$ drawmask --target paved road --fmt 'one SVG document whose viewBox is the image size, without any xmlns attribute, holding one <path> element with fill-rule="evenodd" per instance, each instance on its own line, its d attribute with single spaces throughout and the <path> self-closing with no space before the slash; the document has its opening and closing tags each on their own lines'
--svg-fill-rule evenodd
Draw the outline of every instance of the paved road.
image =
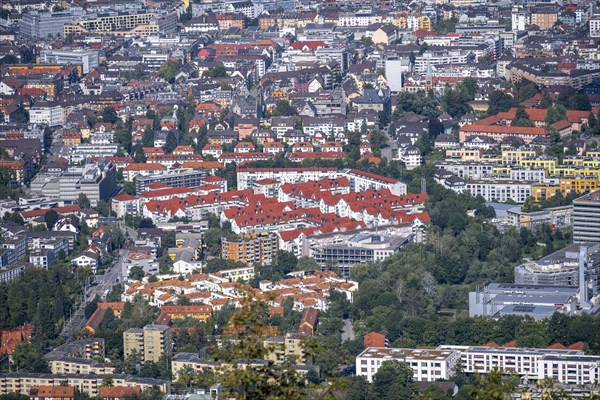
<svg viewBox="0 0 600 400">
<path fill-rule="evenodd" d="M 355 334 L 353 329 L 352 320 L 348 319 L 343 320 L 344 323 L 341 337 L 343 342 L 356 339 L 355 338 Z"/>
<path fill-rule="evenodd" d="M 392 161 L 392 149 L 396 149 L 397 151 L 398 145 L 397 147 L 397 142 L 389 135 L 387 126 L 382 131 L 386 139 L 386 143 L 384 145 L 381 150 L 381 154 L 383 158 L 387 159 L 389 161 L 387 162 Z"/>
<path fill-rule="evenodd" d="M 80 331 L 85 325 L 86 319 L 84 314 L 84 310 L 87 303 L 92 300 L 97 296 L 103 301 L 115 284 L 122 282 L 127 269 L 124 261 L 125 257 L 129 254 L 129 250 L 120 250 L 119 256 L 108 270 L 102 275 L 96 275 L 95 282 L 93 286 L 86 287 L 84 300 L 70 319 L 61 333 L 62 338 L 63 336 L 68 342 L 72 336 Z"/>
</svg>

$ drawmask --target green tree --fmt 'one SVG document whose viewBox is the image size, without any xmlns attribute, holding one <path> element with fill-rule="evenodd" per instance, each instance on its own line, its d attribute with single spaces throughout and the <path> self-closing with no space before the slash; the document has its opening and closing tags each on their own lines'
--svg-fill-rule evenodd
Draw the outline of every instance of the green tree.
<svg viewBox="0 0 600 400">
<path fill-rule="evenodd" d="M 95 207 L 95 208 L 101 215 L 105 216 L 109 216 L 110 212 L 110 208 L 109 203 L 102 199 L 99 199 L 97 203 Z"/>
<path fill-rule="evenodd" d="M 417 386 L 413 383 L 413 370 L 408 364 L 401 362 L 391 361 L 384 361 L 375 375 L 373 381 L 373 389 L 378 399 L 400 400 L 407 399 L 405 400 L 413 399 L 418 390 Z"/>
<path fill-rule="evenodd" d="M 125 181 L 122 189 L 121 192 L 123 194 L 135 195 L 136 193 L 135 183 L 130 181 Z"/>
<path fill-rule="evenodd" d="M 80 193 L 78 197 L 77 203 L 82 209 L 86 208 L 90 208 L 91 206 L 90 200 L 88 198 L 86 194 L 82 193 Z"/>
<path fill-rule="evenodd" d="M 129 278 L 135 280 L 141 280 L 145 275 L 145 273 L 142 267 L 138 266 L 135 266 L 130 269 Z"/>
<path fill-rule="evenodd" d="M 48 230 L 52 230 L 52 229 L 59 219 L 59 215 L 57 211 L 53 210 L 50 210 L 44 214 L 44 221 Z"/>
<path fill-rule="evenodd" d="M 177 146 L 177 139 L 174 132 L 170 131 L 167 135 L 165 144 L 163 147 L 164 151 L 168 154 L 172 153 L 173 151 Z"/>
<path fill-rule="evenodd" d="M 286 399 L 293 400 L 302 398 L 303 393 L 295 370 L 288 366 L 280 366 L 269 363 L 263 366 L 244 366 L 240 364 L 241 360 L 264 358 L 267 350 L 263 345 L 263 338 L 267 327 L 268 303 L 263 300 L 256 300 L 249 297 L 249 293 L 247 293 L 240 308 L 235 311 L 229 321 L 230 330 L 235 333 L 232 340 L 226 340 L 218 351 L 217 357 L 223 362 L 221 382 L 223 386 L 224 395 L 237 399 Z"/>
<path fill-rule="evenodd" d="M 272 116 L 293 116 L 297 115 L 297 111 L 295 107 L 294 107 L 286 100 L 279 100 L 277 103 L 275 110 L 272 112 Z"/>
<path fill-rule="evenodd" d="M 116 111 L 114 107 L 110 106 L 103 108 L 102 114 L 102 118 L 103 122 L 107 122 L 113 124 L 117 122 L 118 118 L 117 112 Z"/>
<path fill-rule="evenodd" d="M 49 372 L 48 364 L 43 358 L 41 351 L 36 346 L 29 342 L 21 342 L 15 349 L 12 356 L 12 362 L 16 370 L 20 372 Z"/>
<path fill-rule="evenodd" d="M 164 79 L 170 83 L 173 83 L 175 77 L 179 71 L 180 67 L 179 63 L 173 60 L 168 60 L 160 67 L 159 72 L 163 79 Z"/>
<path fill-rule="evenodd" d="M 500 112 L 505 112 L 516 105 L 516 103 L 513 97 L 504 91 L 500 90 L 496 90 L 490 93 L 489 100 L 489 107 L 487 113 L 489 115 L 494 115 Z"/>
<path fill-rule="evenodd" d="M 508 382 L 504 382 L 501 370 L 495 369 L 486 375 L 478 375 L 475 384 L 471 387 L 470 394 L 471 398 L 475 400 L 503 400 L 510 399 L 512 394 L 516 387 L 516 382 L 512 381 Z"/>
<path fill-rule="evenodd" d="M 546 114 L 545 121 L 547 125 L 551 125 L 566 118 L 566 109 L 563 105 L 559 104 L 557 104 L 557 105 L 549 107 Z"/>
</svg>

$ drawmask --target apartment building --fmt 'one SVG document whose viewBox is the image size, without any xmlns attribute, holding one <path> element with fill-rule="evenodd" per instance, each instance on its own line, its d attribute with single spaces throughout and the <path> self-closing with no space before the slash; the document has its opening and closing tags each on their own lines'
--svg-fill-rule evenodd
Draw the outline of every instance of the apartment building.
<svg viewBox="0 0 600 400">
<path fill-rule="evenodd" d="M 52 386 L 59 387 L 64 384 L 77 388 L 80 391 L 90 396 L 99 396 L 102 385 L 102 376 L 94 374 L 61 374 L 29 373 L 13 372 L 11 373 L 0 373 L 0 394 L 19 393 L 28 395 L 33 387 L 40 386 Z M 114 386 L 124 386 L 128 387 L 139 386 L 142 390 L 151 388 L 155 386 L 165 393 L 170 393 L 170 382 L 151 378 L 144 378 L 121 374 L 113 374 L 111 377 Z"/>
<path fill-rule="evenodd" d="M 24 235 L 18 235 L 13 238 L 7 239 L 0 245 L 0 270 L 6 269 L 20 261 L 25 256 L 27 249 L 27 237 Z"/>
<path fill-rule="evenodd" d="M 581 354 L 564 354 L 562 355 L 545 355 L 538 363 L 538 379 L 551 379 L 557 382 L 574 385 L 594 384 L 600 381 L 600 357 L 596 356 L 589 356 Z"/>
<path fill-rule="evenodd" d="M 327 178 L 337 178 L 341 174 L 334 168 L 237 168 L 237 184 L 239 190 L 252 189 L 255 182 L 265 179 L 271 179 L 279 181 L 281 184 L 288 183 L 295 183 L 308 181 L 310 180 L 315 181 Z"/>
<path fill-rule="evenodd" d="M 162 356 L 171 353 L 173 344 L 172 340 L 170 327 L 166 325 L 151 324 L 146 326 L 142 329 L 138 328 L 131 328 L 123 333 L 124 349 L 124 355 L 127 357 L 134 353 L 140 354 L 142 362 L 158 362 Z"/>
<path fill-rule="evenodd" d="M 545 375 L 542 360 L 543 358 L 548 357 L 563 359 L 570 357 L 583 355 L 582 350 L 564 349 L 534 348 L 508 347 L 496 346 L 449 346 L 443 345 L 438 347 L 438 350 L 453 351 L 460 355 L 461 365 L 466 373 L 473 373 L 486 374 L 495 369 L 499 369 L 508 373 L 514 373 L 518 375 L 544 379 Z"/>
<path fill-rule="evenodd" d="M 308 355 L 305 350 L 304 343 L 306 336 L 294 333 L 289 333 L 285 336 L 268 337 L 263 343 L 267 351 L 266 359 L 271 361 L 276 364 L 283 364 L 284 362 L 293 360 L 294 364 L 301 365 L 306 365 Z"/>
<path fill-rule="evenodd" d="M 146 176 L 137 175 L 135 178 L 136 193 L 142 193 L 148 190 L 149 186 L 154 183 L 161 183 L 173 187 L 196 187 L 201 185 L 203 181 L 208 175 L 208 171 L 205 169 L 194 169 L 185 168 Z"/>
<path fill-rule="evenodd" d="M 532 188 L 531 184 L 519 181 L 505 180 L 483 180 L 479 181 L 466 182 L 465 186 L 466 190 L 473 196 L 482 196 L 486 201 L 505 202 L 510 199 L 518 203 L 524 203 L 527 198 L 531 196 Z"/>
<path fill-rule="evenodd" d="M 99 14 L 94 17 L 83 19 L 64 24 L 64 36 L 71 34 L 84 34 L 105 35 L 124 36 L 129 35 L 148 36 L 162 32 L 174 32 L 177 21 L 177 14 L 173 12 L 162 15 L 155 13 L 130 13 L 121 12 L 117 13 Z"/>
<path fill-rule="evenodd" d="M 47 102 L 39 102 L 30 107 L 30 123 L 37 124 L 48 125 L 52 127 L 57 126 L 64 125 L 66 118 L 66 114 L 64 108 L 59 103 Z"/>
<path fill-rule="evenodd" d="M 279 249 L 279 243 L 277 233 L 262 232 L 257 234 L 251 233 L 243 236 L 239 239 L 232 239 L 222 238 L 222 258 L 245 263 L 249 265 L 253 265 L 257 264 L 264 265 L 272 265 Z"/>
<path fill-rule="evenodd" d="M 395 361 L 407 363 L 413 370 L 413 379 L 416 381 L 428 381 L 445 380 L 451 378 L 454 373 L 455 366 L 460 361 L 460 354 L 453 350 L 410 349 L 396 348 L 368 348 L 357 356 L 356 361 L 356 375 L 364 377 L 368 382 L 372 382 L 375 375 L 384 361 Z"/>
<path fill-rule="evenodd" d="M 585 242 L 600 243 L 600 191 L 595 191 L 595 192 L 587 194 L 578 198 L 573 201 L 573 241 L 576 243 L 583 243 Z"/>
<path fill-rule="evenodd" d="M 533 185 L 531 189 L 531 195 L 536 203 L 542 200 L 547 200 L 555 196 L 559 193 L 566 197 L 566 196 L 576 194 L 586 193 L 595 191 L 599 189 L 599 181 L 597 177 L 593 176 L 585 177 L 584 175 L 572 178 L 562 178 L 551 180 L 548 183 Z"/>
</svg>

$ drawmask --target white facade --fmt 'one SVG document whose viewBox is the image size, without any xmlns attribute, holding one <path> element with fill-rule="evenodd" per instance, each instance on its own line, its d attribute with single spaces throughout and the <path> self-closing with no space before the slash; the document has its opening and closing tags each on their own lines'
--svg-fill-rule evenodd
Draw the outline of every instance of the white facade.
<svg viewBox="0 0 600 400">
<path fill-rule="evenodd" d="M 507 181 L 476 181 L 466 183 L 466 189 L 474 197 L 480 195 L 487 201 L 505 202 L 510 199 L 511 199 L 517 203 L 524 203 L 527 198 L 531 195 L 531 184 L 515 181 L 505 180 Z"/>
<path fill-rule="evenodd" d="M 83 74 L 87 74 L 99 65 L 99 51 L 95 50 L 60 50 L 50 49 L 48 50 L 42 50 L 40 54 L 40 59 L 42 63 L 61 64 L 78 64 L 82 65 L 82 70 Z"/>
<path fill-rule="evenodd" d="M 61 106 L 57 105 L 53 106 L 42 106 L 32 106 L 30 110 L 30 124 L 46 124 L 50 126 L 57 126 L 65 124 L 65 114 L 64 110 Z"/>
<path fill-rule="evenodd" d="M 590 37 L 600 37 L 600 15 L 594 15 L 589 21 L 589 33 Z"/>
<path fill-rule="evenodd" d="M 407 363 L 412 368 L 414 373 L 413 378 L 416 381 L 432 381 L 449 379 L 453 374 L 456 365 L 460 358 L 459 353 L 451 350 L 410 349 L 386 348 L 366 348 L 356 359 L 356 372 L 357 376 L 365 377 L 368 382 L 373 382 L 374 375 L 377 373 L 383 362 L 393 360 Z"/>
</svg>

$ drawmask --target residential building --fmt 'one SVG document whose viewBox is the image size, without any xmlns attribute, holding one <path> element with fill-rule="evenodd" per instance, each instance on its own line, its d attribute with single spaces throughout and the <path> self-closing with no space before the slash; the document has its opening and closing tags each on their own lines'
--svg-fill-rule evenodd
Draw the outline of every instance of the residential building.
<svg viewBox="0 0 600 400">
<path fill-rule="evenodd" d="M 368 382 L 372 382 L 383 362 L 388 361 L 395 361 L 407 363 L 413 369 L 413 379 L 416 381 L 426 381 L 430 382 L 438 380 L 446 380 L 451 378 L 454 374 L 455 368 L 460 359 L 459 354 L 452 350 L 413 349 L 391 348 L 376 348 L 372 347 L 365 350 L 356 357 L 356 375 L 364 377 Z"/>
<path fill-rule="evenodd" d="M 573 241 L 576 243 L 584 243 L 589 242 L 596 243 L 600 243 L 600 191 L 596 191 L 585 195 L 578 198 L 573 201 Z"/>
<path fill-rule="evenodd" d="M 47 386 L 60 387 L 64 384 L 76 388 L 80 391 L 90 396 L 99 396 L 102 385 L 102 381 L 101 376 L 94 374 L 58 374 L 13 372 L 0 374 L 0 394 L 16 393 L 29 394 L 32 387 L 40 386 Z M 139 386 L 142 390 L 151 388 L 155 386 L 165 393 L 170 393 L 170 382 L 151 378 L 140 378 L 135 376 L 122 374 L 112 374 L 111 378 L 114 386 Z"/>
<path fill-rule="evenodd" d="M 274 233 L 263 232 L 256 234 L 252 233 L 243 236 L 239 239 L 230 240 L 226 238 L 222 238 L 222 258 L 245 263 L 249 265 L 272 265 L 279 249 L 278 236 Z"/>
<path fill-rule="evenodd" d="M 37 124 L 48 125 L 52 127 L 64 125 L 66 120 L 65 110 L 59 103 L 45 102 L 38 102 L 30 108 L 30 122 L 33 124 Z"/>
<path fill-rule="evenodd" d="M 166 325 L 151 324 L 146 326 L 142 329 L 136 328 L 131 328 L 123 333 L 124 349 L 124 355 L 127 357 L 134 353 L 140 354 L 142 362 L 158 362 L 162 356 L 170 354 L 173 346 L 170 327 Z"/>
</svg>

